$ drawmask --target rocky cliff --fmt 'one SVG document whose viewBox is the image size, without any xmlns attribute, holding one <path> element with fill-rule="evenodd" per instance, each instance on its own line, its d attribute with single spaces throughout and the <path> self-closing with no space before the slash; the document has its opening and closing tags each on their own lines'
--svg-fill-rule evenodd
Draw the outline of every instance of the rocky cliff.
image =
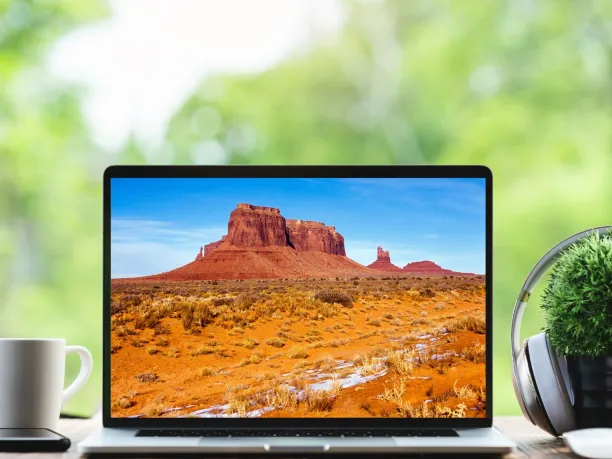
<svg viewBox="0 0 612 459">
<path fill-rule="evenodd" d="M 327 226 L 323 223 L 319 222 L 300 220 L 286 220 L 281 214 L 279 209 L 271 207 L 257 206 L 241 203 L 230 214 L 228 225 L 228 234 L 220 240 L 205 245 L 203 256 L 205 257 L 221 247 L 224 242 L 234 247 L 250 247 L 250 248 L 275 246 L 280 247 L 289 247 L 299 252 L 305 252 L 309 251 L 322 252 L 334 255 L 346 256 L 343 236 L 332 226 Z"/>
<path fill-rule="evenodd" d="M 379 271 L 394 272 L 398 272 L 402 269 L 391 263 L 389 251 L 385 251 L 380 245 L 377 249 L 377 260 L 368 266 L 369 268 L 378 270 Z"/>
<path fill-rule="evenodd" d="M 284 246 L 288 245 L 286 222 L 285 218 L 281 215 L 279 209 L 270 207 L 258 206 L 243 203 L 238 205 L 230 214 L 228 226 L 227 242 L 232 245 L 238 247 L 253 247 Z"/>
<path fill-rule="evenodd" d="M 209 255 L 211 253 L 215 250 L 226 240 L 227 236 L 225 235 L 218 241 L 216 241 L 205 245 L 204 247 L 204 251 L 203 256 Z"/>
<path fill-rule="evenodd" d="M 144 280 L 191 280 L 281 278 L 356 276 L 376 275 L 376 272 L 346 257 L 343 236 L 336 231 L 335 227 L 318 222 L 299 220 L 286 220 L 277 208 L 240 204 L 230 213 L 227 235 L 220 240 L 205 245 L 200 251 L 193 262 L 166 272 L 142 278 Z"/>
<path fill-rule="evenodd" d="M 308 251 L 317 251 L 337 255 L 346 256 L 343 236 L 336 231 L 335 227 L 331 226 L 325 226 L 324 223 L 311 221 L 297 220 L 286 220 L 289 243 L 299 252 Z"/>
</svg>

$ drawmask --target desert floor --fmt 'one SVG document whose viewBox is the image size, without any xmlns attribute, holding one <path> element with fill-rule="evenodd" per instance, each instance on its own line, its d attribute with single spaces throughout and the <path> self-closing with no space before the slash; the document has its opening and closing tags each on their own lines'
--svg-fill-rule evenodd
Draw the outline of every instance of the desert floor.
<svg viewBox="0 0 612 459">
<path fill-rule="evenodd" d="M 267 280 L 112 283 L 111 370 L 113 416 L 176 417 L 254 416 L 280 417 L 485 417 L 485 282 L 483 277 L 436 277 L 388 276 L 376 278 L 282 279 Z"/>
</svg>

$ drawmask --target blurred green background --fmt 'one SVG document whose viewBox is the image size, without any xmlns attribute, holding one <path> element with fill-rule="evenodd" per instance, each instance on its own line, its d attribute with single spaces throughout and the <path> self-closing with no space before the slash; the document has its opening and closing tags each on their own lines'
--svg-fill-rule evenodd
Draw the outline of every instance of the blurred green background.
<svg viewBox="0 0 612 459">
<path fill-rule="evenodd" d="M 93 350 L 96 372 L 88 384 L 65 408 L 72 413 L 89 414 L 99 407 L 101 390 L 101 174 L 111 164 L 486 164 L 494 172 L 494 348 L 495 414 L 519 414 L 510 379 L 509 324 L 513 302 L 530 268 L 548 248 L 571 233 L 612 222 L 612 1 L 508 0 L 385 0 L 371 1 L 313 0 L 207 1 L 195 2 L 0 0 L 0 336 L 60 336 Z M 540 312 L 533 306 L 525 316 L 524 334 L 534 334 L 542 325 Z M 72 379 L 79 364 L 70 359 L 67 372 Z"/>
</svg>

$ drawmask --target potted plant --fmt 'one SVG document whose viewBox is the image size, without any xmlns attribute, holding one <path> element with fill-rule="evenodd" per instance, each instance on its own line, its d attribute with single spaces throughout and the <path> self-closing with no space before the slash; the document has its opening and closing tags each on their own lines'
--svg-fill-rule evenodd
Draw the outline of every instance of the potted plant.
<svg viewBox="0 0 612 459">
<path fill-rule="evenodd" d="M 612 231 L 603 235 L 596 233 L 575 243 L 562 254 L 552 268 L 549 283 L 543 294 L 542 300 L 546 321 L 545 330 L 555 351 L 566 358 L 569 376 L 574 396 L 574 406 L 578 428 L 597 427 L 612 427 Z"/>
</svg>

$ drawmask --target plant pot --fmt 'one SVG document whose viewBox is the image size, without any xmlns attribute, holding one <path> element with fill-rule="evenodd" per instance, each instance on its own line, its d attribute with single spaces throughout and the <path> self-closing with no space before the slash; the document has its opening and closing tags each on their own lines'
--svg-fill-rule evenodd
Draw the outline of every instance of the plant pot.
<svg viewBox="0 0 612 459">
<path fill-rule="evenodd" d="M 576 416 L 577 428 L 606 427 L 612 427 L 612 356 L 593 357 L 587 356 L 567 356 L 566 360 L 574 398 L 574 408 Z"/>
</svg>

